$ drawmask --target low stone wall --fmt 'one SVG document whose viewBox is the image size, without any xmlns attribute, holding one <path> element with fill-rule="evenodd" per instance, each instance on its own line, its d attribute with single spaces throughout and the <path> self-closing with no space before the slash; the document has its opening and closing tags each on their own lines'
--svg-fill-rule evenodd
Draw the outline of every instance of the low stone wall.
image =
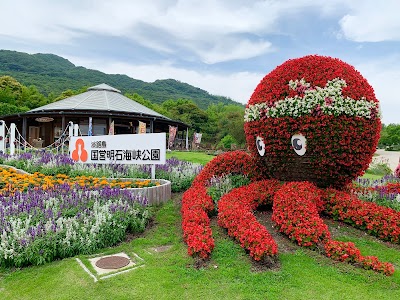
<svg viewBox="0 0 400 300">
<path fill-rule="evenodd" d="M 130 191 L 131 191 L 136 195 L 140 195 L 147 198 L 149 205 L 158 205 L 163 203 L 171 199 L 171 182 L 167 180 L 161 179 L 152 179 L 151 182 L 154 183 L 158 182 L 161 185 L 151 187 L 137 188 L 125 188 Z M 118 181 L 146 180 L 144 179 L 120 178 L 119 178 L 118 177 Z"/>
<path fill-rule="evenodd" d="M 3 168 L 8 168 L 13 169 L 15 170 L 17 174 L 31 174 L 21 169 L 18 169 L 12 166 L 6 165 L 1 165 L 0 163 L 0 167 Z"/>
</svg>

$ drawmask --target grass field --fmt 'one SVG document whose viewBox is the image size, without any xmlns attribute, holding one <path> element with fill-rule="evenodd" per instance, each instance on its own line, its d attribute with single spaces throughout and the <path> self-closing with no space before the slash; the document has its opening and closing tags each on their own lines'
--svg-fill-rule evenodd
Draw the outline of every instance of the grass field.
<svg viewBox="0 0 400 300">
<path fill-rule="evenodd" d="M 210 155 L 204 152 L 188 151 L 169 151 L 171 152 L 167 152 L 167 158 L 171 158 L 174 157 L 180 160 L 193 162 L 194 163 L 199 163 L 203 165 L 204 165 L 215 157 L 214 155 Z"/>
<path fill-rule="evenodd" d="M 175 199 L 162 206 L 157 212 L 155 223 L 143 236 L 113 248 L 102 249 L 101 253 L 110 254 L 123 251 L 129 254 L 135 252 L 144 259 L 144 267 L 130 272 L 96 282 L 80 267 L 74 258 L 66 259 L 41 266 L 30 267 L 18 270 L 3 270 L 0 281 L 0 299 L 297 299 L 400 299 L 400 275 L 398 270 L 391 278 L 343 263 L 337 263 L 313 251 L 296 247 L 293 252 L 280 254 L 281 266 L 279 270 L 269 271 L 252 271 L 252 263 L 248 255 L 220 228 L 214 225 L 213 229 L 216 246 L 210 262 L 205 268 L 197 269 L 193 267 L 193 259 L 187 255 L 180 228 L 180 195 L 174 194 Z M 396 267 L 400 268 L 400 247 L 395 248 L 387 245 L 356 230 L 331 222 L 343 240 L 355 242 L 365 255 L 378 255 L 382 260 L 394 262 Z M 162 253 L 151 253 L 150 248 L 170 244 L 170 249 Z"/>
<path fill-rule="evenodd" d="M 21 269 L 0 269 L 0 299 L 208 299 L 360 299 L 364 300 L 373 299 L 400 299 L 400 246 L 382 242 L 360 231 L 327 219 L 327 223 L 336 240 L 353 241 L 363 254 L 377 256 L 383 261 L 389 261 L 395 265 L 397 271 L 391 277 L 358 268 L 345 263 L 338 263 L 314 251 L 292 245 L 290 251 L 282 251 L 281 244 L 279 253 L 280 268 L 273 270 L 259 270 L 240 246 L 226 235 L 225 231 L 216 225 L 215 217 L 212 221 L 213 234 L 215 246 L 210 262 L 201 269 L 194 268 L 194 259 L 188 256 L 182 238 L 180 208 L 181 194 L 173 194 L 173 199 L 162 206 L 156 209 L 154 224 L 141 236 L 112 248 L 103 249 L 98 253 L 111 254 L 123 251 L 132 257 L 134 252 L 144 259 L 144 266 L 130 272 L 96 282 L 80 267 L 75 258 L 70 258 L 40 266 L 34 266 Z M 191 152 L 172 152 L 167 155 L 193 161 Z M 211 155 L 196 153 L 196 161 L 203 164 L 212 159 Z M 158 253 L 151 250 L 152 247 L 170 245 L 170 250 Z M 78 256 L 83 262 L 89 256 Z"/>
<path fill-rule="evenodd" d="M 361 177 L 374 180 L 378 180 L 378 179 L 382 178 L 382 175 L 378 175 L 366 173 Z"/>
</svg>

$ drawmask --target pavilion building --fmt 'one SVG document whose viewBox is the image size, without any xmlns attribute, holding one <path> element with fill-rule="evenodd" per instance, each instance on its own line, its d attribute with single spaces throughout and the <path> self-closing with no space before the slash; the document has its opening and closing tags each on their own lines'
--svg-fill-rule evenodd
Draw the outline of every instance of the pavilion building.
<svg viewBox="0 0 400 300">
<path fill-rule="evenodd" d="M 33 109 L 27 112 L 0 117 L 6 124 L 15 123 L 18 130 L 24 139 L 32 145 L 33 141 L 39 139 L 43 141 L 43 146 L 50 145 L 60 138 L 71 121 L 75 124 L 79 124 L 80 135 L 88 135 L 90 121 L 91 123 L 91 135 L 105 135 L 109 133 L 110 127 L 113 127 L 114 134 L 134 134 L 139 132 L 139 122 L 146 123 L 146 133 L 155 133 L 164 132 L 169 133 L 169 126 L 177 127 L 178 131 L 175 146 L 184 149 L 188 147 L 187 142 L 188 126 L 182 122 L 171 119 L 155 111 L 148 108 L 125 96 L 117 89 L 103 83 L 89 88 L 83 93 Z"/>
</svg>

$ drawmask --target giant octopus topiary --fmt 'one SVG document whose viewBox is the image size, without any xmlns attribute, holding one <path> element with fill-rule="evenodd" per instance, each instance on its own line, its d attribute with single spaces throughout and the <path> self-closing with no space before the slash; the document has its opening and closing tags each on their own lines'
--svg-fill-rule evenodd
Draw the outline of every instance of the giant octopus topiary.
<svg viewBox="0 0 400 300">
<path fill-rule="evenodd" d="M 229 174 L 243 174 L 252 180 L 250 184 L 232 190 L 218 200 L 218 224 L 227 229 L 229 235 L 235 238 L 249 253 L 254 260 L 277 258 L 278 246 L 266 228 L 259 223 L 252 212 L 260 205 L 272 205 L 272 218 L 279 230 L 302 246 L 322 249 L 328 257 L 362 266 L 389 275 L 393 274 L 395 268 L 389 263 L 383 263 L 373 256 L 363 256 L 353 243 L 333 240 L 327 226 L 320 216 L 321 212 L 366 230 L 384 240 L 400 243 L 400 214 L 394 210 L 359 200 L 349 189 L 349 184 L 368 168 L 377 145 L 381 128 L 379 104 L 372 88 L 364 77 L 350 65 L 338 59 L 323 56 L 314 55 L 286 61 L 263 78 L 254 91 L 245 110 L 244 127 L 249 151 L 233 151 L 218 156 L 208 163 L 194 181 L 190 189 L 185 192 L 182 199 L 182 227 L 189 254 L 203 258 L 209 258 L 214 246 L 208 213 L 214 210 L 214 203 L 207 191 L 212 178 Z"/>
</svg>

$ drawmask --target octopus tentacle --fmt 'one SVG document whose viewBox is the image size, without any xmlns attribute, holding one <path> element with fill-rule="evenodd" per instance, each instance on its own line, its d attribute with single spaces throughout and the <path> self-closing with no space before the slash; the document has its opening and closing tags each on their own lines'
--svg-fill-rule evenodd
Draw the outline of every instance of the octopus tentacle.
<svg viewBox="0 0 400 300">
<path fill-rule="evenodd" d="M 255 180 L 260 177 L 260 175 L 255 164 L 255 160 L 247 153 L 243 151 L 239 150 L 235 151 L 227 152 L 217 156 L 207 164 L 203 169 L 196 177 L 193 182 L 193 185 L 200 183 L 206 185 L 210 179 L 214 176 L 220 176 L 231 173 L 247 175 L 252 179 Z"/>
<path fill-rule="evenodd" d="M 355 196 L 343 191 L 338 191 L 334 189 L 328 189 L 324 195 L 324 201 L 326 202 L 325 209 L 326 213 L 336 219 L 350 224 L 355 227 L 362 229 L 366 229 L 370 234 L 374 235 L 383 240 L 399 244 L 400 242 L 400 212 L 394 210 L 390 208 L 380 206 L 375 203 L 362 201 Z"/>
<path fill-rule="evenodd" d="M 250 255 L 255 260 L 260 260 L 268 256 L 276 256 L 278 252 L 278 246 L 266 228 L 258 222 L 252 211 L 262 204 L 272 204 L 272 197 L 279 188 L 280 184 L 277 180 L 264 180 L 249 184 L 249 185 L 234 189 L 222 196 L 218 203 L 218 224 L 228 230 L 228 234 L 238 240 L 243 248 L 249 250 Z"/>
<path fill-rule="evenodd" d="M 206 187 L 200 184 L 198 184 L 193 186 L 184 193 L 182 199 L 182 204 L 181 208 L 182 220 L 183 237 L 188 247 L 188 254 L 192 256 L 197 255 L 204 259 L 210 255 L 214 247 L 214 242 L 210 225 L 210 220 L 207 213 L 214 209 L 214 204 L 211 197 L 207 194 Z"/>
<path fill-rule="evenodd" d="M 191 187 L 183 194 L 181 211 L 182 217 L 182 227 L 184 240 L 188 247 L 188 254 L 192 256 L 197 255 L 204 259 L 209 257 L 214 247 L 214 241 L 212 237 L 212 232 L 208 215 L 214 208 L 214 204 L 212 199 L 207 193 L 207 186 L 210 179 L 214 176 L 221 176 L 225 174 L 235 173 L 249 175 L 250 178 L 256 178 L 254 165 L 254 161 L 249 154 L 243 151 L 234 151 L 221 154 L 208 163 L 194 180 Z"/>
<path fill-rule="evenodd" d="M 281 188 L 275 195 L 273 201 L 273 210 L 272 219 L 277 225 L 280 231 L 286 234 L 290 238 L 297 241 L 300 246 L 315 246 L 320 243 L 324 243 L 330 239 L 330 233 L 327 226 L 320 217 L 318 211 L 322 209 L 322 203 L 319 189 L 313 184 L 309 182 L 289 182 L 284 184 Z"/>
<path fill-rule="evenodd" d="M 323 211 L 336 219 L 348 222 L 357 227 L 364 229 L 384 240 L 399 243 L 400 231 L 400 213 L 390 209 L 381 207 L 373 203 L 366 203 L 345 192 L 332 189 L 322 190 L 309 182 L 288 182 L 282 185 L 276 180 L 268 180 L 256 181 L 257 175 L 251 172 L 254 168 L 254 161 L 249 155 L 241 151 L 236 151 L 221 155 L 212 160 L 195 179 L 191 187 L 183 194 L 182 203 L 182 226 L 184 239 L 188 246 L 188 254 L 194 256 L 198 255 L 202 258 L 209 258 L 214 246 L 208 213 L 214 210 L 214 202 L 207 192 L 208 181 L 214 176 L 221 176 L 225 174 L 246 174 L 254 181 L 247 186 L 235 189 L 219 199 L 218 208 L 218 222 L 220 226 L 228 229 L 228 234 L 236 238 L 255 260 L 260 260 L 267 257 L 276 257 L 278 250 L 277 245 L 268 231 L 256 219 L 252 211 L 262 204 L 273 204 L 273 221 L 277 224 L 280 231 L 285 233 L 300 245 L 305 246 L 318 246 L 323 245 L 326 255 L 332 259 L 356 264 L 389 275 L 394 274 L 394 267 L 391 263 L 380 262 L 378 258 L 373 256 L 362 256 L 360 250 L 351 242 L 344 242 L 332 240 L 327 226 L 318 214 Z"/>
<path fill-rule="evenodd" d="M 351 242 L 344 242 L 332 240 L 327 226 L 320 217 L 318 213 L 322 210 L 323 200 L 327 201 L 326 209 L 338 210 L 337 214 L 344 220 L 351 214 L 365 216 L 366 214 L 362 212 L 362 201 L 358 202 L 347 193 L 334 190 L 325 193 L 324 191 L 317 188 L 314 184 L 307 182 L 290 182 L 284 184 L 280 190 L 274 195 L 274 200 L 272 220 L 278 225 L 280 231 L 285 233 L 292 239 L 297 241 L 300 246 L 316 246 L 323 245 L 326 255 L 335 260 L 361 265 L 365 268 L 374 270 L 389 275 L 394 274 L 394 266 L 386 262 L 380 262 L 378 258 L 373 256 L 363 256 L 358 248 Z M 348 201 L 341 211 L 332 199 L 344 199 Z"/>
</svg>

